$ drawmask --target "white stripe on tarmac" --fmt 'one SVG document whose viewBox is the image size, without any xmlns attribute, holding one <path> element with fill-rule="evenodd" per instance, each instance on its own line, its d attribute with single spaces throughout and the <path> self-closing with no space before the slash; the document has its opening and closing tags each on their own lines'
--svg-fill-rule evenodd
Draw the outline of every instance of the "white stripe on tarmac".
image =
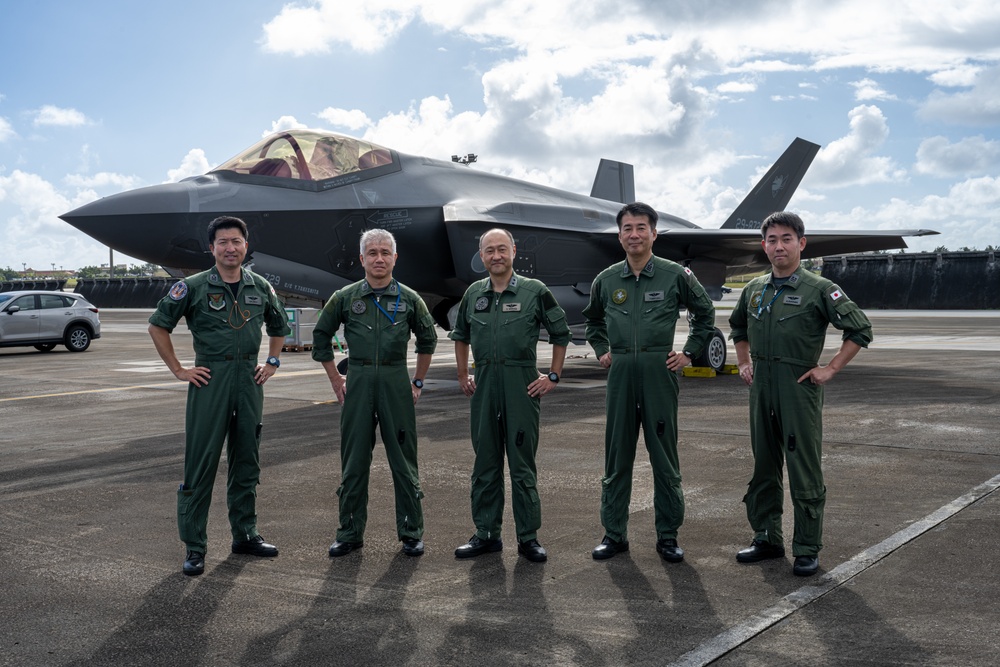
<svg viewBox="0 0 1000 667">
<path fill-rule="evenodd" d="M 940 524 L 970 505 L 1000 488 L 1000 474 L 879 543 L 863 551 L 824 575 L 815 585 L 806 586 L 788 594 L 776 604 L 705 642 L 695 649 L 683 655 L 670 665 L 681 666 L 702 666 L 707 665 L 754 638 L 801 608 L 839 587 L 904 545 Z"/>
</svg>

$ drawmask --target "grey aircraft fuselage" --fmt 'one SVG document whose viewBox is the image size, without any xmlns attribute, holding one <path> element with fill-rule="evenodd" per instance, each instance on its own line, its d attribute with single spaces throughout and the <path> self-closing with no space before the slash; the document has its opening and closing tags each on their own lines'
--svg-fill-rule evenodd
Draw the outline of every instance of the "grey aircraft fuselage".
<svg viewBox="0 0 1000 667">
<path fill-rule="evenodd" d="M 143 188 L 103 198 L 60 216 L 67 222 L 114 249 L 184 276 L 212 266 L 206 230 L 208 222 L 221 214 L 241 217 L 249 228 L 249 265 L 269 280 L 290 305 L 320 306 L 334 290 L 363 277 L 357 240 L 364 230 L 378 226 L 394 233 L 400 256 L 393 276 L 423 295 L 439 324 L 450 329 L 447 313 L 472 282 L 487 275 L 477 253 L 480 234 L 496 226 L 512 232 L 517 250 L 514 267 L 519 274 L 541 279 L 552 289 L 573 323 L 580 323 L 592 280 L 600 270 L 624 258 L 614 218 L 625 202 L 635 200 L 631 165 L 602 160 L 591 197 L 476 170 L 458 163 L 404 154 L 342 135 L 314 130 L 297 130 L 273 134 L 210 173 L 178 182 Z M 819 147 L 797 138 L 721 228 L 707 230 L 675 216 L 660 213 L 655 254 L 689 266 L 716 299 L 728 274 L 767 265 L 760 243 L 759 224 L 767 214 L 784 208 Z M 806 256 L 907 247 L 901 237 L 934 233 L 924 230 L 809 232 Z"/>
</svg>

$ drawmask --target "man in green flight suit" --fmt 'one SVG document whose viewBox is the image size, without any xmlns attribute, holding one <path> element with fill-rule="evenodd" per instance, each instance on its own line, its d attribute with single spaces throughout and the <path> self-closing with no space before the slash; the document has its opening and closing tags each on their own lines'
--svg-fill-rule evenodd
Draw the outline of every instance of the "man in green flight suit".
<svg viewBox="0 0 1000 667">
<path fill-rule="evenodd" d="M 656 550 L 666 562 L 682 562 L 684 553 L 677 543 L 677 533 L 685 515 L 677 446 L 678 379 L 675 374 L 701 353 L 713 334 L 715 311 L 710 299 L 690 269 L 653 255 L 658 213 L 648 205 L 638 202 L 625 205 L 618 213 L 619 240 L 628 257 L 601 272 L 592 283 L 590 302 L 584 310 L 587 338 L 603 367 L 609 369 L 606 397 L 605 471 L 602 481 L 601 518 L 606 535 L 592 553 L 593 559 L 606 559 L 629 549 L 627 530 L 635 453 L 641 426 L 653 473 Z M 681 354 L 672 349 L 680 307 L 686 307 L 690 317 L 690 332 Z"/>
<path fill-rule="evenodd" d="M 397 533 L 404 554 L 415 557 L 424 554 L 422 496 L 418 473 L 415 405 L 420 396 L 437 339 L 431 315 L 418 293 L 394 280 L 392 273 L 398 256 L 394 236 L 383 228 L 364 231 L 360 239 L 361 261 L 366 278 L 336 291 L 325 305 L 313 332 L 313 359 L 322 363 L 342 409 L 340 417 L 342 480 L 339 490 L 339 526 L 328 555 L 338 558 L 362 547 L 367 521 L 368 486 L 377 425 L 379 427 L 393 479 Z M 347 379 L 337 370 L 331 341 L 342 324 L 349 352 Z M 416 338 L 416 367 L 412 383 L 407 370 L 407 346 L 412 331 Z"/>
<path fill-rule="evenodd" d="M 287 314 L 268 280 L 241 266 L 248 250 L 246 224 L 239 218 L 224 216 L 212 220 L 208 227 L 209 247 L 216 261 L 214 268 L 177 282 L 150 317 L 148 330 L 160 357 L 177 379 L 188 383 L 184 480 L 178 491 L 178 522 L 180 537 L 188 549 L 182 572 L 190 576 L 203 573 L 207 542 L 207 523 L 212 491 L 224 440 L 227 444 L 228 477 L 227 494 L 233 553 L 267 557 L 278 556 L 278 548 L 265 542 L 257 532 L 256 491 L 260 474 L 259 449 L 262 425 L 263 385 L 277 370 L 285 338 L 290 332 Z M 194 340 L 195 367 L 183 368 L 175 353 L 170 334 L 183 316 Z M 256 365 L 264 326 L 269 337 L 267 363 Z"/>
<path fill-rule="evenodd" d="M 547 554 L 536 538 L 542 521 L 535 458 L 538 445 L 540 398 L 556 388 L 571 335 L 564 312 L 548 288 L 541 281 L 514 274 L 513 265 L 516 249 L 512 235 L 504 229 L 492 229 L 480 237 L 480 257 L 490 275 L 470 285 L 459 306 L 458 317 L 450 336 L 455 342 L 458 380 L 463 393 L 471 398 L 471 435 L 475 458 L 471 483 L 472 517 L 477 530 L 468 543 L 455 549 L 456 558 L 469 558 L 502 549 L 501 533 L 504 502 L 503 462 L 506 453 L 511 479 L 513 510 L 519 554 L 533 562 L 546 562 Z M 552 345 L 552 360 L 548 374 L 539 374 L 536 365 L 536 350 L 540 325 L 545 327 Z M 468 367 L 470 346 L 474 357 L 476 376 L 470 376 Z"/>
<path fill-rule="evenodd" d="M 803 220 L 793 213 L 781 212 L 769 215 L 761 225 L 762 246 L 773 268 L 770 274 L 753 279 L 744 288 L 730 318 L 731 338 L 734 342 L 740 376 L 750 387 L 750 427 L 755 469 L 744 499 L 748 520 L 755 533 L 751 546 L 737 553 L 737 562 L 750 563 L 784 556 L 782 525 L 782 465 L 786 460 L 794 515 L 793 574 L 804 577 L 817 573 L 826 492 L 821 466 L 823 386 L 872 341 L 871 323 L 862 311 L 837 285 L 801 267 L 801 253 L 807 245 Z M 818 365 L 829 324 L 843 331 L 842 346 L 826 367 Z"/>
</svg>

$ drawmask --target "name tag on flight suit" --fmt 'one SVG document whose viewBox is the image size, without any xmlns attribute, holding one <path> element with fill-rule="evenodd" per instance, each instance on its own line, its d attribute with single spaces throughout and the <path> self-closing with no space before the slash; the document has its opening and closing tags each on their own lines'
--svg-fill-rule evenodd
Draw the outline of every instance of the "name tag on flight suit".
<svg viewBox="0 0 1000 667">
<path fill-rule="evenodd" d="M 663 291 L 655 291 L 651 292 L 644 293 L 644 301 L 646 302 L 663 301 L 665 296 Z"/>
<path fill-rule="evenodd" d="M 797 305 L 801 305 L 801 301 L 802 297 L 798 295 L 788 295 L 784 297 L 783 302 L 785 304 L 799 306 Z"/>
<path fill-rule="evenodd" d="M 388 304 L 387 305 L 387 311 L 391 312 L 395 312 L 402 313 L 406 311 L 406 303 L 397 303 L 393 302 Z"/>
<path fill-rule="evenodd" d="M 521 312 L 521 303 L 506 303 L 502 305 L 502 312 Z"/>
<path fill-rule="evenodd" d="M 249 305 L 262 305 L 262 298 L 258 295 L 245 295 L 245 303 Z"/>
</svg>

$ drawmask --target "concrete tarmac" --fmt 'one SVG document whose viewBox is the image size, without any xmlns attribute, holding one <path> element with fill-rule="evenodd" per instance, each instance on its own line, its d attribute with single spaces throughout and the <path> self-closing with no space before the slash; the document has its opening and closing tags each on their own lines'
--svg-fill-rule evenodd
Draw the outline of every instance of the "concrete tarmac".
<svg viewBox="0 0 1000 667">
<path fill-rule="evenodd" d="M 0 665 L 515 665 L 994 665 L 1000 663 L 1000 446 L 1000 313 L 872 312 L 876 341 L 826 387 L 824 465 L 828 495 L 820 576 L 793 577 L 790 557 L 752 565 L 737 564 L 734 554 L 752 539 L 741 501 L 751 472 L 746 388 L 738 377 L 681 378 L 680 453 L 687 513 L 679 538 L 687 556 L 682 564 L 666 564 L 654 551 L 651 468 L 641 445 L 636 459 L 628 553 L 597 563 L 589 553 L 604 535 L 598 518 L 603 457 L 605 375 L 588 347 L 571 345 L 562 383 L 543 402 L 538 468 L 547 564 L 533 564 L 518 556 L 508 500 L 502 552 L 459 562 L 452 553 L 474 533 L 468 502 L 472 462 L 467 401 L 456 385 L 452 342 L 442 339 L 417 411 L 427 551 L 421 559 L 402 556 L 395 534 L 391 480 L 382 445 L 376 444 L 364 549 L 339 559 L 327 557 L 337 524 L 340 410 L 323 372 L 307 353 L 285 352 L 280 371 L 267 385 L 258 508 L 261 534 L 281 549 L 275 560 L 231 555 L 222 473 L 217 482 L 210 520 L 206 573 L 193 579 L 180 573 L 185 550 L 176 535 L 176 490 L 182 475 L 185 388 L 161 364 L 145 331 L 149 311 L 101 311 L 104 335 L 86 353 L 0 348 L 0 591 Z M 182 324 L 173 339 L 186 364 L 192 361 L 189 335 Z M 825 362 L 840 342 L 831 328 Z M 788 498 L 784 532 L 793 533 Z M 717 320 L 725 332 L 728 311 L 721 308 Z"/>
</svg>

